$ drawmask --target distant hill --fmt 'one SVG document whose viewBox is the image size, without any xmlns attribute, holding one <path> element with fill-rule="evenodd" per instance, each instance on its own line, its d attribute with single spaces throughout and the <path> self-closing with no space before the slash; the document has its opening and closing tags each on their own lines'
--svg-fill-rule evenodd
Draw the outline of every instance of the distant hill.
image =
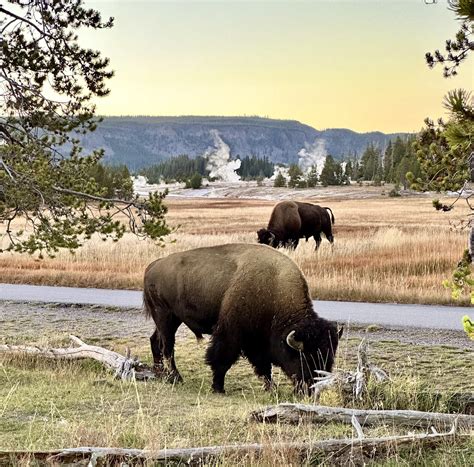
<svg viewBox="0 0 474 467">
<path fill-rule="evenodd" d="M 266 156 L 273 162 L 282 163 L 298 162 L 298 153 L 305 147 L 307 152 L 312 151 L 315 140 L 324 139 L 327 152 L 338 158 L 345 155 L 356 153 L 360 155 L 370 142 L 384 148 L 389 141 L 400 134 L 386 134 L 379 132 L 359 133 L 346 129 L 329 129 L 320 131 L 294 120 L 279 120 L 255 117 L 206 117 L 184 116 L 182 117 L 105 117 L 95 132 L 82 137 L 82 143 L 86 150 L 105 148 L 105 162 L 112 164 L 126 164 L 130 169 L 135 170 L 151 165 L 173 156 L 184 154 L 194 157 L 202 155 L 215 145 L 211 130 L 217 130 L 220 137 L 230 148 L 232 158 L 249 155 Z"/>
</svg>

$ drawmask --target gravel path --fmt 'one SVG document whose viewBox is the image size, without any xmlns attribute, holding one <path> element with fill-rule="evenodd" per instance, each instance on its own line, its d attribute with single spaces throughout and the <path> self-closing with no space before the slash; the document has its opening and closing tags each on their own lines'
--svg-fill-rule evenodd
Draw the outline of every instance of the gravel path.
<svg viewBox="0 0 474 467">
<path fill-rule="evenodd" d="M 322 317 L 344 323 L 373 324 L 404 327 L 423 328 L 430 331 L 434 329 L 461 330 L 461 317 L 473 309 L 461 307 L 370 303 L 326 301 L 314 301 L 314 308 Z M 91 304 L 129 308 L 140 308 L 142 304 L 142 293 L 139 291 L 64 287 L 38 286 L 0 283 L 0 300 L 47 302 L 78 304 Z"/>
<path fill-rule="evenodd" d="M 153 331 L 154 326 L 152 321 L 146 319 L 142 311 L 136 308 L 114 308 L 97 305 L 72 305 L 23 302 L 0 301 L 0 342 L 5 343 L 36 341 L 43 336 L 74 334 L 86 340 L 98 341 L 113 338 L 148 338 Z M 474 350 L 474 341 L 469 340 L 463 331 L 418 329 L 413 328 L 370 326 L 370 332 L 366 332 L 366 327 L 358 325 L 351 325 L 346 328 L 345 335 L 351 337 L 358 337 L 366 335 L 372 340 L 394 340 L 406 343 L 424 345 L 439 345 L 470 349 Z M 193 335 L 185 326 L 181 326 L 178 331 L 177 338 L 182 338 Z"/>
</svg>

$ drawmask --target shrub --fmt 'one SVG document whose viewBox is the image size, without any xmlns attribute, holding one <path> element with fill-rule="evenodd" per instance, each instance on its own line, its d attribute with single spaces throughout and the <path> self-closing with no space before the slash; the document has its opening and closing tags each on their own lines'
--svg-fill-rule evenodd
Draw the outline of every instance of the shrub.
<svg viewBox="0 0 474 467">
<path fill-rule="evenodd" d="M 202 176 L 198 173 L 194 173 L 194 175 L 187 181 L 186 182 L 186 188 L 198 189 L 201 188 L 202 184 Z"/>
<path fill-rule="evenodd" d="M 274 181 L 274 187 L 286 187 L 287 185 L 287 183 L 285 178 L 280 172 L 276 177 Z"/>
</svg>

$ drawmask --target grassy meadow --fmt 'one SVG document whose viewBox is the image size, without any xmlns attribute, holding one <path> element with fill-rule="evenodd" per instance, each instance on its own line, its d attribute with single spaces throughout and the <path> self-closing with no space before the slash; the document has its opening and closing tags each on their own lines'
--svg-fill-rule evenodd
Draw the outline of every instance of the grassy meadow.
<svg viewBox="0 0 474 467">
<path fill-rule="evenodd" d="M 295 396 L 287 378 L 275 370 L 276 389 L 269 393 L 263 391 L 249 364 L 243 359 L 229 371 L 226 381 L 226 396 L 210 393 L 211 372 L 204 362 L 204 346 L 191 338 L 183 338 L 177 342 L 176 360 L 185 380 L 183 384 L 172 385 L 164 382 L 126 383 L 115 380 L 97 364 L 89 362 L 55 362 L 23 357 L 0 357 L 0 449 L 19 449 L 38 450 L 80 446 L 113 446 L 156 450 L 166 448 L 261 442 L 269 447 L 260 459 L 238 459 L 239 465 L 301 465 L 291 450 L 281 452 L 272 448 L 275 443 L 290 441 L 308 441 L 337 437 L 353 437 L 352 427 L 334 423 L 315 425 L 303 422 L 298 425 L 277 424 L 260 424 L 249 419 L 250 412 L 265 405 L 288 401 L 312 403 L 312 399 Z M 391 372 L 393 383 L 371 390 L 369 398 L 362 403 L 343 401 L 337 391 L 323 393 L 321 404 L 393 409 L 445 410 L 447 398 L 439 399 L 439 391 L 473 391 L 474 385 L 465 372 L 465 367 L 474 364 L 472 351 L 443 347 L 420 347 L 417 352 L 411 352 L 411 346 L 392 341 L 372 342 L 370 349 L 371 361 Z M 378 458 L 377 465 L 427 465 L 472 465 L 474 444 L 467 442 L 441 444 L 435 451 L 422 450 L 416 447 L 391 453 L 390 458 Z M 123 352 L 124 346 L 130 346 L 135 354 L 146 360 L 151 359 L 147 339 L 111 339 L 99 344 Z M 358 339 L 346 338 L 341 346 L 337 362 L 338 368 L 355 368 Z M 367 436 L 385 436 L 407 433 L 389 425 L 363 429 Z M 57 346 L 68 345 L 66 336 L 42 336 L 42 343 Z M 335 465 L 330 457 L 317 460 L 309 458 L 304 461 Z M 235 465 L 237 459 L 225 458 L 215 465 Z"/>
<path fill-rule="evenodd" d="M 371 192 L 371 197 L 364 199 L 349 199 L 338 197 L 308 200 L 334 209 L 336 220 L 334 228 L 335 244 L 333 249 L 324 238 L 319 252 L 314 252 L 314 240 L 302 241 L 295 252 L 285 252 L 298 263 L 308 280 L 314 299 L 437 304 L 454 304 L 449 292 L 443 288 L 442 281 L 450 276 L 466 245 L 466 232 L 451 229 L 451 224 L 461 220 L 467 212 L 462 204 L 450 213 L 435 212 L 428 197 L 389 198 Z M 146 241 L 140 241 L 129 235 L 116 244 L 95 239 L 73 254 L 61 252 L 53 259 L 38 260 L 25 255 L 1 254 L 0 261 L 3 282 L 87 287 L 141 289 L 144 269 L 152 260 L 176 251 L 231 242 L 256 243 L 256 230 L 266 225 L 276 201 L 231 199 L 183 199 L 169 198 L 165 201 L 169 208 L 168 223 L 178 229 L 167 240 L 163 249 Z"/>
<path fill-rule="evenodd" d="M 355 436 L 352 427 L 333 423 L 315 425 L 259 424 L 248 419 L 250 412 L 265 405 L 288 401 L 312 403 L 311 399 L 295 395 L 288 379 L 274 368 L 276 390 L 266 393 L 249 365 L 243 358 L 229 372 L 226 379 L 226 396 L 216 395 L 210 391 L 211 371 L 204 363 L 205 344 L 198 344 L 187 333 L 176 341 L 176 362 L 186 382 L 174 385 L 165 382 L 129 383 L 118 381 L 94 362 L 53 362 L 41 359 L 0 355 L 0 450 L 39 450 L 80 446 L 107 446 L 154 449 L 245 443 L 262 443 L 269 447 L 260 458 L 223 458 L 209 465 L 300 465 L 302 461 L 291 450 L 281 451 L 273 449 L 275 442 L 306 441 Z M 319 252 L 314 252 L 314 241 L 302 242 L 295 252 L 285 252 L 299 264 L 308 279 L 313 297 L 320 299 L 452 304 L 449 294 L 440 283 L 448 277 L 466 245 L 466 233 L 451 230 L 449 222 L 460 220 L 465 213 L 462 207 L 445 215 L 435 212 L 427 197 L 386 198 L 378 194 L 366 199 L 327 198 L 310 200 L 333 209 L 336 219 L 334 248 L 324 239 Z M 61 251 L 56 258 L 39 260 L 19 254 L 2 254 L 0 258 L 1 282 L 90 287 L 140 289 L 145 266 L 158 257 L 180 250 L 231 242 L 256 242 L 256 230 L 267 223 L 275 201 L 227 199 L 169 199 L 165 200 L 169 207 L 168 222 L 177 229 L 163 247 L 128 236 L 116 244 L 95 239 L 73 254 Z M 370 389 L 368 398 L 361 403 L 345 399 L 335 390 L 324 393 L 320 402 L 327 405 L 448 411 L 450 393 L 474 391 L 474 386 L 465 369 L 474 367 L 474 354 L 470 349 L 441 346 L 415 346 L 395 340 L 373 340 L 370 345 L 370 361 L 389 371 L 393 382 Z M 137 334 L 115 317 L 118 311 L 95 308 L 81 314 L 73 309 L 56 312 L 45 305 L 36 314 L 0 313 L 0 343 L 20 343 L 56 347 L 68 345 L 67 331 L 71 332 L 71 317 L 76 317 L 74 330 L 86 341 L 124 353 L 126 346 L 143 361 L 151 361 L 147 329 Z M 425 466 L 470 465 L 474 463 L 474 441 L 446 442 L 433 451 L 414 446 L 371 461 L 368 465 L 421 465 Z M 355 369 L 358 340 L 348 331 L 339 347 L 336 366 L 343 369 Z M 366 436 L 381 436 L 407 433 L 389 425 L 364 429 Z M 335 458 L 308 457 L 304 463 L 336 466 Z M 97 314 L 105 312 L 115 327 L 102 323 Z M 347 459 L 342 465 L 363 465 L 361 459 Z M 35 325 L 42 319 L 48 321 L 48 326 Z M 18 465 L 33 465 L 25 458 Z"/>
</svg>

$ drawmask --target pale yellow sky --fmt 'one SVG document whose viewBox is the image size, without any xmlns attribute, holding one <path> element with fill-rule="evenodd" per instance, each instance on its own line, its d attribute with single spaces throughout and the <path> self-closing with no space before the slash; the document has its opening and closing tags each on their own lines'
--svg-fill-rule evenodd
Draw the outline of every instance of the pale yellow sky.
<svg viewBox="0 0 474 467">
<path fill-rule="evenodd" d="M 441 67 L 429 70 L 424 61 L 425 52 L 443 47 L 444 41 L 454 36 L 459 26 L 443 0 L 434 5 L 426 5 L 423 0 L 284 1 L 234 2 L 226 0 L 206 2 L 190 1 L 121 1 L 106 0 L 86 3 L 117 19 L 114 29 L 83 33 L 84 42 L 108 55 L 116 75 L 110 83 L 111 95 L 98 101 L 98 113 L 109 115 L 255 115 L 298 120 L 318 129 L 340 127 L 361 131 L 419 131 L 426 116 L 436 118 L 443 115 L 442 100 L 448 90 L 458 87 L 472 89 L 473 79 L 472 57 L 461 66 L 459 77 L 443 79 Z"/>
</svg>

